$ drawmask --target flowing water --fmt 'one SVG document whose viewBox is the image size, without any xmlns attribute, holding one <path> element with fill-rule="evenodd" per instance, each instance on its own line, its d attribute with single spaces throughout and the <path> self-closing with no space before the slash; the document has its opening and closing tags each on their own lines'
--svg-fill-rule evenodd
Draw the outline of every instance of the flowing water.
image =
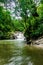
<svg viewBox="0 0 43 65">
<path fill-rule="evenodd" d="M 43 65 L 43 49 L 39 49 L 31 46 L 27 46 L 25 42 L 26 41 L 16 40 L 0 40 L 0 65 Z"/>
</svg>

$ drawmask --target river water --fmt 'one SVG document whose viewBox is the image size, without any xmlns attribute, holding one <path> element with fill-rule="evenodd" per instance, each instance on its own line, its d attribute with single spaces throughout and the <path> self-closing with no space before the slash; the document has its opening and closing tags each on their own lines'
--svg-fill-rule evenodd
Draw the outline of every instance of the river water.
<svg viewBox="0 0 43 65">
<path fill-rule="evenodd" d="M 0 40 L 0 65 L 43 65 L 43 49 L 39 49 L 31 46 L 26 45 L 26 42 L 25 41 L 17 40 Z"/>
</svg>

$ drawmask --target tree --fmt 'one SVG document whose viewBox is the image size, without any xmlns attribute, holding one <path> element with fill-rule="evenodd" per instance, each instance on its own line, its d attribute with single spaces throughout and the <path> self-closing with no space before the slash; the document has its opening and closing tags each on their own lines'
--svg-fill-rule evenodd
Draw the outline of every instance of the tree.
<svg viewBox="0 0 43 65">
<path fill-rule="evenodd" d="M 37 11 L 39 15 L 39 17 L 43 18 L 43 4 L 40 4 L 37 9 Z"/>
<path fill-rule="evenodd" d="M 14 29 L 14 27 L 13 29 L 14 25 L 11 18 L 10 13 L 7 9 L 7 12 L 1 5 L 0 7 L 0 39 L 9 38 L 8 34 L 9 35 L 8 33 L 15 30 Z"/>
<path fill-rule="evenodd" d="M 36 11 L 37 7 L 36 6 L 35 1 L 31 0 L 32 1 L 28 0 L 18 0 L 17 2 L 16 0 L 15 6 L 16 4 L 15 9 L 15 14 L 18 16 L 22 17 L 23 21 L 24 19 L 25 24 L 25 28 L 27 28 L 26 22 L 27 24 L 28 17 L 33 16 L 34 17 L 38 16 L 37 12 Z M 20 15 L 18 15 L 19 12 Z"/>
<path fill-rule="evenodd" d="M 43 0 L 39 0 L 41 1 L 39 2 L 43 4 Z"/>
<path fill-rule="evenodd" d="M 35 18 L 39 16 L 37 12 L 37 6 L 35 2 L 36 1 L 30 0 L 19 0 L 15 2 L 16 5 L 15 10 L 16 12 L 14 13 L 18 16 L 21 16 L 23 20 L 25 23 L 25 29 L 24 33 L 25 31 L 25 35 L 28 41 L 29 40 L 30 40 L 32 29 L 33 31 L 31 21 L 32 18 Z M 20 15 L 18 15 L 19 12 Z M 28 24 L 28 25 L 27 26 L 27 24 Z M 37 24 L 36 23 L 36 25 L 37 25 Z"/>
</svg>

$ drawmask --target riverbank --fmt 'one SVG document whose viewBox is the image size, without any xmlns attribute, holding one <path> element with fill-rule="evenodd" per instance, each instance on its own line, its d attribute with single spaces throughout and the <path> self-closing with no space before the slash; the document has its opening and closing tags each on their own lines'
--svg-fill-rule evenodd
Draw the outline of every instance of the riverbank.
<svg viewBox="0 0 43 65">
<path fill-rule="evenodd" d="M 36 40 L 33 40 L 33 46 L 39 48 L 43 48 L 43 38 L 40 38 Z"/>
<path fill-rule="evenodd" d="M 43 48 L 43 44 L 39 44 L 41 45 L 32 45 L 35 47 L 39 48 Z"/>
<path fill-rule="evenodd" d="M 29 46 L 39 48 L 43 48 L 43 37 L 40 37 L 42 38 L 38 38 L 37 40 L 31 40 L 31 44 L 28 45 L 27 43 L 26 46 Z"/>
</svg>

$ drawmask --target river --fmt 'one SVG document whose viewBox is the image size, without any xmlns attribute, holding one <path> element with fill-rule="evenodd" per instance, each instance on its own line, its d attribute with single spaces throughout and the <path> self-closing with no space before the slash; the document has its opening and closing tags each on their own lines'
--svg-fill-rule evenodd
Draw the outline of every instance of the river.
<svg viewBox="0 0 43 65">
<path fill-rule="evenodd" d="M 17 40 L 0 40 L 0 65 L 43 65 L 43 49 L 39 49 L 31 46 L 26 45 L 26 42 L 25 41 Z"/>
</svg>

